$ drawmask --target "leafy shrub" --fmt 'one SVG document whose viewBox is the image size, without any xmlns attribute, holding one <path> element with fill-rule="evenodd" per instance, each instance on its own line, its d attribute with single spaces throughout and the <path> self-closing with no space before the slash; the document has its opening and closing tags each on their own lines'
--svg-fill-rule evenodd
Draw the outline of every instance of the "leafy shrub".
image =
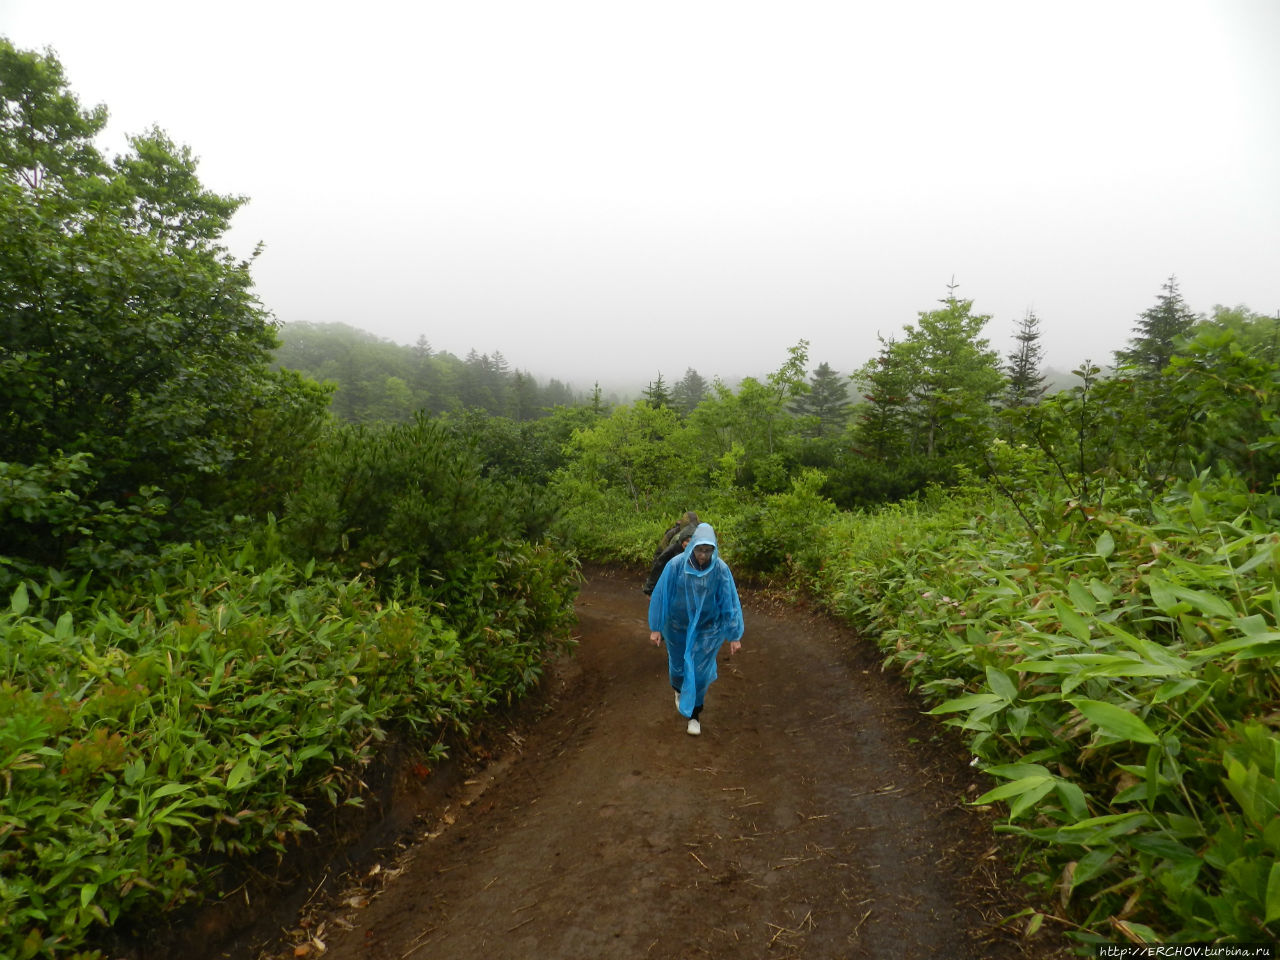
<svg viewBox="0 0 1280 960">
<path fill-rule="evenodd" d="M 567 643 L 576 573 L 562 552 L 518 543 L 494 554 L 455 595 L 452 609 L 425 594 L 406 591 L 391 601 L 366 578 L 317 577 L 287 562 L 262 563 L 273 551 L 270 542 L 224 559 L 193 550 L 180 580 L 153 579 L 152 592 L 129 595 L 124 587 L 93 605 L 45 617 L 62 606 L 59 587 L 17 587 L 0 621 L 0 917 L 0 956 L 57 958 L 80 951 L 104 925 L 135 924 L 207 892 L 215 881 L 211 856 L 238 857 L 266 849 L 284 850 L 311 830 L 316 810 L 361 801 L 362 771 L 390 731 L 399 729 L 439 756 L 449 732 L 465 733 L 493 703 L 513 699 L 537 680 L 546 657 Z"/>
<path fill-rule="evenodd" d="M 973 750 L 1001 783 L 978 801 L 1009 805 L 1009 829 L 1042 846 L 1046 870 L 1039 878 L 1077 909 L 1086 940 L 1121 934 L 1151 941 L 1274 940 L 1280 918 L 1280 870 L 1275 831 L 1276 720 L 1271 707 L 1280 691 L 1280 612 L 1273 601 L 1280 578 L 1280 540 L 1273 531 L 1280 502 L 1250 494 L 1237 483 L 1196 480 L 1153 502 L 1112 485 L 1105 509 L 1056 511 L 1061 521 L 1053 537 L 1028 538 L 1025 518 L 1000 501 L 956 500 L 933 512 L 900 507 L 840 523 L 831 535 L 837 559 L 817 575 L 832 603 L 875 637 L 888 656 L 935 705 L 932 711 L 967 732 Z"/>
</svg>

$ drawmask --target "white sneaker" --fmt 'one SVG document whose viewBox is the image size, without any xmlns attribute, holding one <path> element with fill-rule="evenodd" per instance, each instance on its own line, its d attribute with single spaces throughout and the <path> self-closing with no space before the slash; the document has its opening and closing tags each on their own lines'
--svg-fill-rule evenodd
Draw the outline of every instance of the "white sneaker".
<svg viewBox="0 0 1280 960">
<path fill-rule="evenodd" d="M 697 736 L 701 734 L 701 729 L 699 721 L 695 719 L 689 719 L 687 727 L 687 733 L 692 736 Z"/>
</svg>

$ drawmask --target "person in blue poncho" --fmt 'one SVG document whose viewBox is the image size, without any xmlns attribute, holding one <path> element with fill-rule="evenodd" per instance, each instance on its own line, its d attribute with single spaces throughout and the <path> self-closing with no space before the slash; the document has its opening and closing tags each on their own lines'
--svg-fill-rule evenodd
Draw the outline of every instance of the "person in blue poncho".
<svg viewBox="0 0 1280 960">
<path fill-rule="evenodd" d="M 676 707 L 688 719 L 687 732 L 695 736 L 701 733 L 700 716 L 708 686 L 718 677 L 716 660 L 721 644 L 729 643 L 730 654 L 737 652 L 744 629 L 741 603 L 731 571 L 725 562 L 719 558 L 716 536 L 710 524 L 702 523 L 697 526 L 687 548 L 666 565 L 650 597 L 649 614 L 650 639 L 657 646 L 666 640 L 670 682 L 676 693 Z"/>
</svg>

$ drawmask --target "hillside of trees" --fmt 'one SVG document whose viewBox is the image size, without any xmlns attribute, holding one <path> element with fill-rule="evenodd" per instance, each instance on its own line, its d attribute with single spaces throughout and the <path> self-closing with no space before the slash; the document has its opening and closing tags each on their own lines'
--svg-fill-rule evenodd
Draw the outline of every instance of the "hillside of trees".
<svg viewBox="0 0 1280 960">
<path fill-rule="evenodd" d="M 1280 933 L 1280 496 L 1280 321 L 1241 306 L 1194 313 L 1171 276 L 1136 320 L 1126 349 L 1074 372 L 1070 387 L 1049 393 L 1035 315 L 1025 315 L 1006 350 L 991 344 L 991 318 L 948 288 L 848 374 L 798 341 L 764 377 L 655 379 L 634 403 L 610 402 L 511 370 L 499 353 L 457 357 L 385 342 L 342 326 L 277 327 L 252 291 L 252 262 L 233 259 L 220 242 L 241 199 L 204 189 L 191 151 L 152 128 L 112 158 L 95 146 L 107 112 L 79 104 L 55 58 L 0 43 L 0 734 L 0 955 L 93 958 L 232 883 L 237 865 L 290 850 L 368 793 L 359 772 L 395 742 L 433 763 L 492 709 L 533 689 L 549 659 L 568 649 L 580 560 L 647 565 L 658 533 L 687 508 L 713 523 L 734 572 L 820 603 L 866 635 L 941 721 L 955 724 L 996 786 L 974 802 L 997 806 L 1025 846 L 1025 876 L 1045 905 L 1018 923 L 1059 925 L 1083 942 L 1274 941 Z"/>
<path fill-rule="evenodd" d="M 274 357 L 277 366 L 294 370 L 317 382 L 334 385 L 330 409 L 337 418 L 351 422 L 411 420 L 419 411 L 434 415 L 471 410 L 521 421 L 536 419 L 554 407 L 585 402 L 583 398 L 554 377 L 541 385 L 530 373 L 511 368 L 500 351 L 482 354 L 472 350 L 462 361 L 446 351 L 433 351 L 424 336 L 408 348 L 344 324 L 294 323 L 280 327 Z"/>
</svg>

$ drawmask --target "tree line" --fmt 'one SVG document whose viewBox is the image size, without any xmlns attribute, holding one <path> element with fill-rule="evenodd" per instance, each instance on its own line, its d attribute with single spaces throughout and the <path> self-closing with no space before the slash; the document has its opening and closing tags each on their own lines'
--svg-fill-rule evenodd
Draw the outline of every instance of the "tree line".
<svg viewBox="0 0 1280 960">
<path fill-rule="evenodd" d="M 543 385 L 530 372 L 512 368 L 500 350 L 482 354 L 473 349 L 462 360 L 447 351 L 435 351 L 424 336 L 409 348 L 342 323 L 316 324 L 303 322 L 284 325 L 279 329 L 279 345 L 273 353 L 276 366 L 294 370 L 318 382 L 332 384 L 331 413 L 347 422 L 407 422 L 420 412 L 435 415 L 471 410 L 525 422 L 545 415 L 552 408 L 585 402 L 565 383 L 552 377 Z"/>
</svg>

